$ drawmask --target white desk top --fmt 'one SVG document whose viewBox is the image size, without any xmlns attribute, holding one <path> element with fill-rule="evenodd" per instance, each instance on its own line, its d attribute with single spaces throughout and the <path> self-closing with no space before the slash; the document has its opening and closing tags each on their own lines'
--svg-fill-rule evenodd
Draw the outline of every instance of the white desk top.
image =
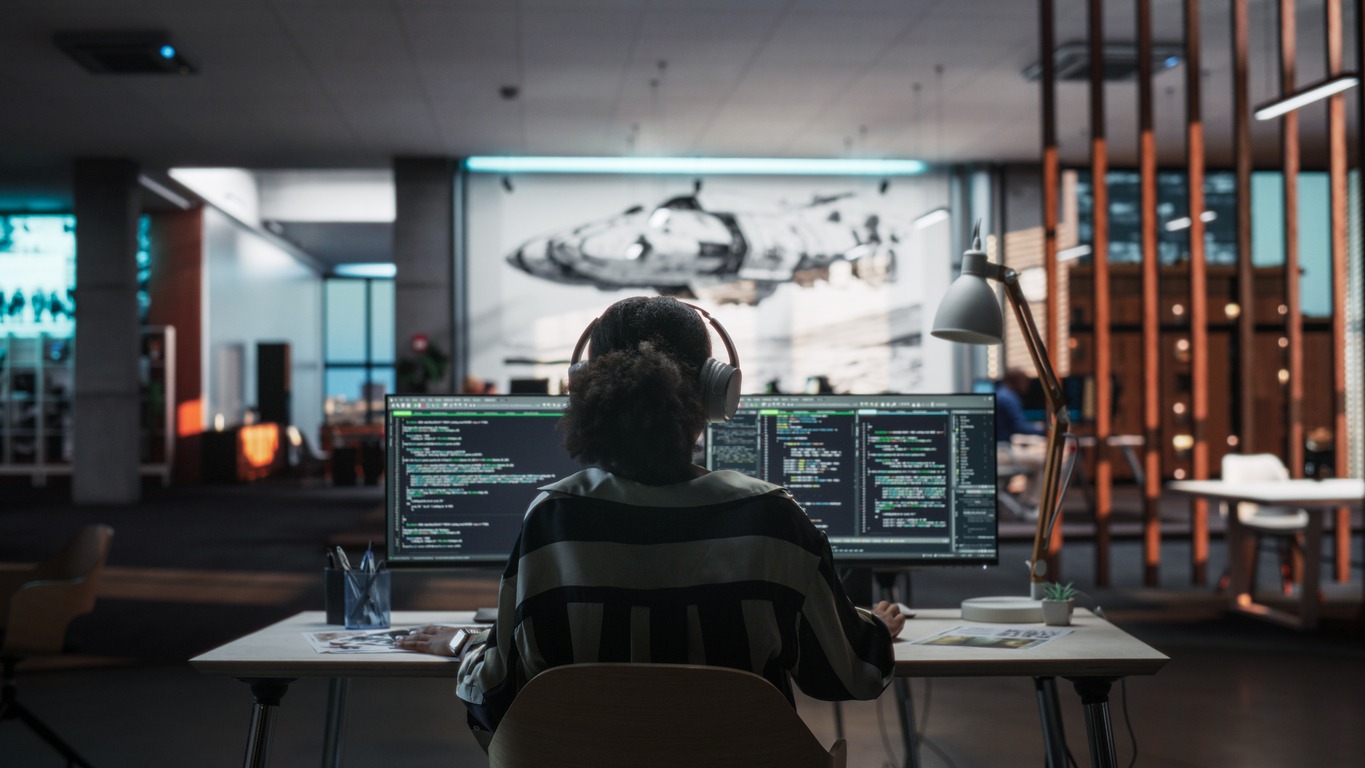
<svg viewBox="0 0 1365 768">
<path fill-rule="evenodd" d="M 1206 498 L 1308 508 L 1326 508 L 1344 506 L 1360 507 L 1365 501 L 1365 480 L 1358 479 L 1338 478 L 1325 480 L 1302 479 L 1252 483 L 1229 483 L 1219 480 L 1187 480 L 1167 483 L 1166 488 L 1177 493 Z"/>
<path fill-rule="evenodd" d="M 304 638 L 303 633 L 343 629 L 326 623 L 323 610 L 301 613 L 212 650 L 190 660 L 191 665 L 204 674 L 251 678 L 341 677 L 455 677 L 458 664 L 452 659 L 414 652 L 373 654 L 325 654 L 316 652 Z M 390 619 L 393 627 L 403 627 L 430 624 L 471 624 L 474 612 L 415 612 L 395 611 Z"/>
<path fill-rule="evenodd" d="M 916 617 L 908 619 L 895 645 L 896 675 L 910 677 L 972 676 L 1095 676 L 1114 677 L 1155 674 L 1169 661 L 1168 657 L 1086 610 L 1076 609 L 1071 627 L 1072 633 L 1034 649 L 1023 650 L 915 645 L 911 641 L 960 626 L 994 626 L 986 623 L 963 621 L 957 609 L 916 610 Z"/>
<path fill-rule="evenodd" d="M 1169 658 L 1089 612 L 1077 610 L 1071 634 L 1032 650 L 1011 650 L 913 645 L 908 641 L 966 624 L 955 609 L 918 610 L 916 618 L 908 619 L 895 647 L 897 675 L 915 677 L 964 676 L 1119 676 L 1156 674 Z M 325 623 L 323 611 L 304 612 L 191 659 L 190 663 L 203 674 L 249 678 L 348 677 L 454 677 L 458 665 L 451 659 L 416 653 L 380 654 L 319 654 L 310 647 L 301 633 L 339 628 Z M 393 627 L 429 624 L 466 624 L 472 621 L 472 612 L 393 612 Z"/>
</svg>

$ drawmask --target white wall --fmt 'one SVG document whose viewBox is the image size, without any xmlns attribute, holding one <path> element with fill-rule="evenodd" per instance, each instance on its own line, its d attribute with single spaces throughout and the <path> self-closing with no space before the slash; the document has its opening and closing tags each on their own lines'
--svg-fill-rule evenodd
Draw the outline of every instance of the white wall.
<svg viewBox="0 0 1365 768">
<path fill-rule="evenodd" d="M 256 404 L 256 342 L 288 342 L 292 366 L 292 413 L 294 424 L 315 440 L 322 417 L 322 278 L 279 247 L 212 208 L 204 208 L 205 276 L 203 359 L 206 394 L 206 427 L 221 412 L 228 424 L 241 423 L 243 408 Z"/>
</svg>

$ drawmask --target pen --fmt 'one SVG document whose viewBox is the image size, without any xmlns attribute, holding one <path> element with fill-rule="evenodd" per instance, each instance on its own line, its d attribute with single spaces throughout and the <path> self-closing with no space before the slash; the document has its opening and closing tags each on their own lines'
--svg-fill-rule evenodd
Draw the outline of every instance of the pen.
<svg viewBox="0 0 1365 768">
<path fill-rule="evenodd" d="M 330 551 L 326 551 L 328 567 L 330 569 L 335 569 L 337 564 L 336 563 L 336 559 L 334 553 Z"/>
<path fill-rule="evenodd" d="M 347 557 L 345 554 L 343 549 L 338 545 L 335 549 L 338 562 L 341 568 L 345 570 L 351 570 L 351 566 Z"/>
</svg>

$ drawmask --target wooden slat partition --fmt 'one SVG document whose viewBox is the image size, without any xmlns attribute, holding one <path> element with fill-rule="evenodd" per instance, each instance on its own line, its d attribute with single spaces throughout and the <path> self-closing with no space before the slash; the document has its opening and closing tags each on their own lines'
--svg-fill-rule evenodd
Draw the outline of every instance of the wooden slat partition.
<svg viewBox="0 0 1365 768">
<path fill-rule="evenodd" d="M 1053 0 L 1040 0 L 1040 60 L 1042 64 L 1041 82 L 1043 151 L 1042 156 L 1042 185 L 1044 244 L 1043 258 L 1046 284 L 1046 344 L 1050 357 L 1055 369 L 1061 342 L 1060 325 L 1057 320 L 1061 308 L 1058 299 L 1057 231 L 1059 207 L 1059 162 L 1056 129 L 1056 108 L 1054 6 Z"/>
<path fill-rule="evenodd" d="M 1094 460 L 1095 506 L 1095 580 L 1098 587 L 1109 586 L 1110 515 L 1112 508 L 1112 471 L 1107 440 L 1111 432 L 1111 381 L 1109 267 L 1108 260 L 1109 219 L 1107 178 L 1108 160 L 1106 137 L 1103 70 L 1103 0 L 1089 0 L 1089 19 L 1091 177 L 1094 194 L 1092 259 L 1093 267 L 1093 329 L 1092 340 L 1096 399 Z"/>
<path fill-rule="evenodd" d="M 1256 445 L 1257 417 L 1253 383 L 1257 377 L 1267 375 L 1257 365 L 1255 330 L 1257 319 L 1255 304 L 1255 271 L 1252 259 L 1252 234 L 1251 180 L 1253 165 L 1250 127 L 1251 113 L 1248 73 L 1249 21 L 1247 0 L 1233 0 L 1232 7 L 1234 106 L 1234 142 L 1237 218 L 1237 301 L 1240 308 L 1236 330 L 1238 365 L 1238 423 L 1236 432 L 1242 452 L 1253 452 Z"/>
<path fill-rule="evenodd" d="M 1207 479 L 1209 475 L 1209 451 L 1207 441 L 1208 401 L 1208 314 L 1204 213 L 1204 173 L 1205 155 L 1201 100 L 1200 12 L 1198 0 L 1185 0 L 1186 96 L 1187 142 L 1187 183 L 1189 199 L 1190 298 L 1189 321 L 1192 361 L 1191 366 L 1193 458 L 1192 467 L 1194 479 Z M 1196 584 L 1204 584 L 1207 578 L 1208 544 L 1208 513 L 1207 502 L 1193 504 L 1192 576 Z"/>
<path fill-rule="evenodd" d="M 1140 200 L 1142 269 L 1142 311 L 1144 463 L 1145 479 L 1143 494 L 1143 582 L 1149 587 L 1158 585 L 1161 555 L 1160 506 L 1161 479 L 1160 412 L 1161 405 L 1159 370 L 1160 361 L 1159 266 L 1157 243 L 1156 176 L 1157 166 L 1153 111 L 1152 74 L 1152 25 L 1151 0 L 1137 0 L 1138 75 Z"/>
<path fill-rule="evenodd" d="M 1337 94 L 1328 99 L 1329 182 L 1331 194 L 1332 332 L 1333 433 L 1338 467 L 1345 467 L 1347 454 L 1346 389 L 1346 325 L 1345 321 L 1348 265 L 1348 201 L 1346 120 L 1344 94 Z M 1330 78 L 1342 73 L 1342 19 L 1341 0 L 1325 0 L 1325 22 L 1327 73 Z M 1350 509 L 1341 508 L 1335 511 L 1335 579 L 1341 583 L 1349 582 L 1351 553 L 1350 530 Z"/>
<path fill-rule="evenodd" d="M 1284 186 L 1285 275 L 1284 320 L 1288 340 L 1287 427 L 1286 463 L 1293 477 L 1303 477 L 1303 434 L 1302 411 L 1303 387 L 1303 344 L 1298 247 L 1298 175 L 1300 167 L 1298 111 L 1291 111 L 1282 117 L 1282 163 Z M 1279 0 L 1281 93 L 1291 93 L 1296 86 L 1296 29 L 1294 0 Z"/>
<path fill-rule="evenodd" d="M 1045 329 L 1047 353 L 1055 369 L 1061 341 L 1059 315 L 1062 310 L 1059 287 L 1057 256 L 1057 239 L 1059 188 L 1059 162 L 1056 132 L 1055 31 L 1055 12 L 1053 0 L 1040 0 L 1040 39 L 1042 70 L 1042 97 L 1044 250 L 1043 254 L 1047 295 L 1047 317 Z M 1061 580 L 1060 554 L 1063 542 L 1063 524 L 1054 525 L 1051 539 L 1048 543 L 1048 566 L 1055 579 Z"/>
</svg>

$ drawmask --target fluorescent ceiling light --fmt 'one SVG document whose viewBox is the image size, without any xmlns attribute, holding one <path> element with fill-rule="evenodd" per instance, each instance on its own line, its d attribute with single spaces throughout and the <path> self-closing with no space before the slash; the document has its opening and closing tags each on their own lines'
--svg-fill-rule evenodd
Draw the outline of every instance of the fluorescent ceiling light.
<svg viewBox="0 0 1365 768">
<path fill-rule="evenodd" d="M 913 226 L 917 229 L 924 229 L 940 222 L 948 220 L 950 216 L 950 211 L 946 208 L 937 208 L 926 213 L 920 216 L 913 221 Z"/>
<path fill-rule="evenodd" d="M 1264 121 L 1278 117 L 1312 103 L 1349 89 L 1359 84 L 1359 77 L 1354 74 L 1342 74 L 1313 84 L 1258 106 L 1252 115 L 1257 119 Z"/>
<path fill-rule="evenodd" d="M 1092 247 L 1089 245 L 1079 245 L 1074 247 L 1062 250 L 1057 253 L 1057 261 L 1062 262 L 1076 259 L 1092 254 Z"/>
<path fill-rule="evenodd" d="M 397 272 L 396 264 L 388 263 L 346 263 L 335 265 L 332 270 L 332 275 L 340 277 L 367 278 L 382 279 L 395 277 Z"/>
<path fill-rule="evenodd" d="M 478 173 L 676 174 L 695 175 L 777 175 L 894 176 L 919 174 L 926 170 L 925 163 L 916 160 L 860 159 L 740 158 L 620 157 L 544 157 L 472 156 L 465 160 L 466 170 Z"/>
<path fill-rule="evenodd" d="M 1174 232 L 1190 228 L 1193 222 L 1189 216 L 1172 219 L 1163 226 L 1169 232 Z M 1211 222 L 1217 219 L 1217 213 L 1210 210 L 1206 210 L 1200 214 L 1200 220 L 1206 223 Z"/>
</svg>

